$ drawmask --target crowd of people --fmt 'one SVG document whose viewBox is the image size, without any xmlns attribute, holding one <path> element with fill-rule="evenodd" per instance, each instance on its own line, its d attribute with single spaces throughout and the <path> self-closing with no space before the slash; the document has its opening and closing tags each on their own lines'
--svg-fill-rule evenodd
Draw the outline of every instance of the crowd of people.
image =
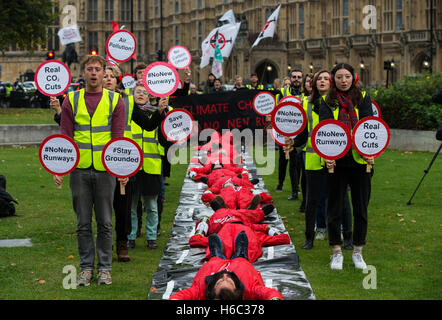
<svg viewBox="0 0 442 320">
<path fill-rule="evenodd" d="M 111 66 L 101 56 L 87 56 L 80 66 L 86 88 L 68 93 L 62 104 L 55 98 L 51 98 L 50 105 L 56 112 L 54 119 L 59 123 L 61 133 L 73 139 L 80 148 L 79 166 L 69 175 L 73 206 L 77 219 L 76 231 L 81 271 L 78 278 L 78 286 L 89 286 L 94 276 L 96 250 L 97 258 L 98 284 L 112 284 L 113 227 L 116 234 L 115 245 L 118 261 L 130 262 L 130 249 L 135 247 L 135 239 L 141 235 L 143 217 L 145 212 L 145 233 L 147 248 L 156 250 L 167 179 L 170 175 L 170 165 L 166 156 L 170 144 L 158 128 L 169 109 L 168 98 L 157 98 L 149 94 L 141 80 L 146 64 L 141 63 L 135 67 L 136 87 L 124 90 L 121 83 L 122 73 L 118 66 Z M 362 247 L 365 243 L 367 228 L 367 210 L 370 194 L 372 172 L 365 173 L 365 164 L 373 164 L 373 159 L 361 156 L 352 148 L 345 157 L 335 161 L 322 160 L 313 150 L 310 139 L 311 132 L 320 121 L 333 118 L 344 123 L 351 130 L 360 119 L 372 115 L 370 97 L 357 85 L 357 76 L 350 65 L 341 62 L 330 72 L 326 70 L 304 75 L 301 70 L 291 70 L 290 77 L 274 81 L 274 89 L 277 102 L 285 96 L 296 96 L 300 98 L 307 115 L 307 124 L 303 132 L 294 138 L 286 138 L 286 145 L 279 148 L 278 184 L 275 192 L 282 192 L 288 163 L 291 186 L 290 201 L 297 200 L 299 192 L 303 195 L 300 211 L 305 212 L 305 238 L 304 249 L 312 249 L 314 240 L 324 240 L 327 231 L 332 252 L 331 269 L 342 269 L 343 255 L 341 249 L 342 237 L 344 241 L 344 249 L 352 249 L 355 267 L 364 269 L 366 265 L 362 257 Z M 261 247 L 278 239 L 284 243 L 289 242 L 288 235 L 282 235 L 272 227 L 245 219 L 251 215 L 243 212 L 251 211 L 255 217 L 262 217 L 273 210 L 272 197 L 265 193 L 258 193 L 243 168 L 231 167 L 223 161 L 227 152 L 230 161 L 236 150 L 220 150 L 215 136 L 205 147 L 214 158 L 209 158 L 203 167 L 189 172 L 192 179 L 208 184 L 202 200 L 214 209 L 214 216 L 220 212 L 227 217 L 242 217 L 231 221 L 232 225 L 222 227 L 223 232 L 211 232 L 211 216 L 199 221 L 196 227 L 197 233 L 190 241 L 190 245 L 207 246 L 208 264 L 219 264 L 221 260 L 240 258 L 243 270 L 259 256 Z M 144 160 L 141 170 L 131 178 L 116 178 L 107 173 L 101 161 L 102 148 L 110 139 L 127 136 L 137 142 L 143 151 Z M 250 84 L 244 85 L 241 76 L 236 76 L 233 90 L 264 90 L 256 74 L 251 74 Z M 173 96 L 200 94 L 196 85 L 192 83 L 190 69 L 186 67 L 184 84 Z M 222 92 L 221 81 L 210 74 L 203 93 Z M 220 297 L 216 289 L 218 280 L 225 278 L 225 274 L 213 279 L 214 292 L 194 293 L 199 297 Z M 228 293 L 222 290 L 227 297 L 263 297 L 268 295 Z M 94 210 L 97 224 L 97 235 L 95 243 L 92 234 L 92 214 Z M 201 282 L 212 267 L 205 266 L 198 277 Z M 62 185 L 63 176 L 53 176 L 56 186 Z M 125 185 L 126 194 L 120 194 L 119 184 Z M 334 174 L 326 173 L 329 167 L 336 167 Z M 240 283 L 248 282 L 236 274 Z M 270 297 L 283 298 L 273 292 Z M 115 211 L 115 227 L 111 221 Z M 352 210 L 354 219 L 354 227 L 352 232 Z M 285 156 L 286 151 L 290 153 L 289 161 Z M 351 207 L 348 195 L 349 189 L 351 194 Z"/>
</svg>

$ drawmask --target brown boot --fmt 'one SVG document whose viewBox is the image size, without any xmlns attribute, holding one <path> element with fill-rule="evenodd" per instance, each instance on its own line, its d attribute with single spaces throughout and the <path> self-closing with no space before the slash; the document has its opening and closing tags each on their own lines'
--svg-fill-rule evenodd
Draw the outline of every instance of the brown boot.
<svg viewBox="0 0 442 320">
<path fill-rule="evenodd" d="M 261 201 L 261 196 L 259 194 L 255 194 L 250 203 L 248 208 L 246 209 L 251 210 L 255 210 L 257 208 Z"/>
<path fill-rule="evenodd" d="M 128 254 L 128 252 L 127 241 L 118 241 L 117 244 L 117 251 L 118 261 L 121 262 L 126 262 L 130 261 L 130 257 Z"/>
</svg>

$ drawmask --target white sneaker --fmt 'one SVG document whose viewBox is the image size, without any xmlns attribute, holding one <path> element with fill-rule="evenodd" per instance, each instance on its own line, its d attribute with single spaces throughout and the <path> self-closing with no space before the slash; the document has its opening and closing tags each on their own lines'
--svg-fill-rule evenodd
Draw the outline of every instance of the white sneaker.
<svg viewBox="0 0 442 320">
<path fill-rule="evenodd" d="M 318 232 L 317 233 L 315 239 L 316 240 L 325 240 L 325 232 L 321 231 L 320 231 Z"/>
<path fill-rule="evenodd" d="M 340 253 L 336 254 L 333 254 L 332 258 L 331 259 L 330 268 L 334 270 L 342 270 L 343 266 L 343 259 L 344 259 L 342 254 Z"/>
<path fill-rule="evenodd" d="M 354 261 L 355 268 L 360 269 L 365 269 L 368 267 L 363 259 L 363 258 L 361 253 L 353 253 L 352 257 L 353 263 Z"/>
</svg>

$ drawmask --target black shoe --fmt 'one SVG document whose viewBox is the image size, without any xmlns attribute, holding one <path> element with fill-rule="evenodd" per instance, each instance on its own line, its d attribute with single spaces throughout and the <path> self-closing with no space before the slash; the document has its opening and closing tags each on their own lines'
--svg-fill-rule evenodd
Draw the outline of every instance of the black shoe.
<svg viewBox="0 0 442 320">
<path fill-rule="evenodd" d="M 280 184 L 278 184 L 276 190 L 276 192 L 282 192 L 282 185 Z"/>
<path fill-rule="evenodd" d="M 266 216 L 273 212 L 274 208 L 275 208 L 273 204 L 267 204 L 265 205 L 261 208 Z"/>
<path fill-rule="evenodd" d="M 305 212 L 305 203 L 302 203 L 299 209 L 300 212 Z"/>
<path fill-rule="evenodd" d="M 235 253 L 231 256 L 231 260 L 235 258 L 240 257 L 244 258 L 248 260 L 248 238 L 245 232 L 246 231 L 242 231 L 236 236 L 235 241 Z"/>
<path fill-rule="evenodd" d="M 228 208 L 222 196 L 218 195 L 215 196 L 215 201 L 216 201 L 220 204 L 221 208 Z"/>
<path fill-rule="evenodd" d="M 220 209 L 222 208 L 218 201 L 216 200 L 212 200 L 210 203 L 210 205 L 214 212 L 215 212 Z"/>
<path fill-rule="evenodd" d="M 158 246 L 157 242 L 154 240 L 147 240 L 147 248 L 150 249 L 156 249 Z"/>
<path fill-rule="evenodd" d="M 259 183 L 259 179 L 257 178 L 255 178 L 249 181 L 254 185 Z"/>
<path fill-rule="evenodd" d="M 208 240 L 209 250 L 211 257 L 218 257 L 223 259 L 227 259 L 226 258 L 223 253 L 223 248 L 221 240 L 217 234 L 212 233 L 212 234 L 209 235 Z"/>
<path fill-rule="evenodd" d="M 290 200 L 297 200 L 298 198 L 298 197 L 297 193 L 292 193 L 292 195 L 287 199 Z"/>
<path fill-rule="evenodd" d="M 135 248 L 135 240 L 128 240 L 127 247 L 127 248 L 131 249 Z"/>
<path fill-rule="evenodd" d="M 306 239 L 304 245 L 303 243 L 302 249 L 304 249 L 309 250 L 313 248 L 313 239 Z"/>
<path fill-rule="evenodd" d="M 200 181 L 207 184 L 208 180 L 208 178 L 204 176 L 200 178 Z"/>
<path fill-rule="evenodd" d="M 247 209 L 250 210 L 255 210 L 258 206 L 261 201 L 261 197 L 258 193 L 256 196 L 255 194 L 251 201 Z"/>
</svg>

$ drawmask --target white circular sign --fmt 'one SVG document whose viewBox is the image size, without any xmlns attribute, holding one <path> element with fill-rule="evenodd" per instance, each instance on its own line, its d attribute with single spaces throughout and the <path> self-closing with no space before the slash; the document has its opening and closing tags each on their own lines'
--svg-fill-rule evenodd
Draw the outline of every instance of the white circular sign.
<svg viewBox="0 0 442 320">
<path fill-rule="evenodd" d="M 281 146 L 285 146 L 285 136 L 278 133 L 274 128 L 270 128 L 272 129 L 269 129 L 271 136 L 276 143 L 277 144 Z"/>
<path fill-rule="evenodd" d="M 316 153 L 323 158 L 331 160 L 337 159 L 345 155 L 351 147 L 351 143 L 350 134 L 347 128 L 339 121 L 330 119 L 322 121 L 312 130 L 311 139 L 312 146 Z"/>
<path fill-rule="evenodd" d="M 137 173 L 140 169 L 143 163 L 143 156 L 142 151 L 136 142 L 128 138 L 121 137 L 113 139 L 107 143 L 102 152 L 102 161 L 106 171 L 115 176 L 121 178 L 129 177 Z"/>
<path fill-rule="evenodd" d="M 288 102 L 284 102 L 276 107 L 272 113 L 272 126 L 276 131 L 285 136 L 290 137 L 297 135 L 303 130 L 306 124 L 306 114 L 302 106 L 298 103 Z"/>
<path fill-rule="evenodd" d="M 134 77 L 130 74 L 125 74 L 122 79 L 122 83 L 125 89 L 132 88 L 134 88 L 136 84 L 136 81 Z"/>
<path fill-rule="evenodd" d="M 373 116 L 378 117 L 380 118 L 381 116 L 381 112 L 379 107 L 376 102 L 372 100 L 372 104 Z"/>
<path fill-rule="evenodd" d="M 151 64 L 144 70 L 142 78 L 143 83 L 147 91 L 151 94 L 157 97 L 166 97 L 170 95 L 175 92 L 178 87 L 179 81 L 179 76 L 177 70 L 171 65 L 167 63 L 163 62 L 155 62 Z"/>
<path fill-rule="evenodd" d="M 254 97 L 252 105 L 256 113 L 263 116 L 270 114 L 271 114 L 274 109 L 276 105 L 276 100 L 274 96 L 274 95 L 268 92 L 260 92 Z"/>
<path fill-rule="evenodd" d="M 191 61 L 191 55 L 189 51 L 189 50 L 182 46 L 175 46 L 170 49 L 168 53 L 168 57 L 169 63 L 178 69 L 184 69 L 190 65 Z"/>
<path fill-rule="evenodd" d="M 170 141 L 174 142 L 183 141 L 187 139 L 192 133 L 194 129 L 194 120 L 191 114 L 187 110 L 181 109 L 175 109 L 167 113 L 167 114 L 161 125 L 162 132 L 165 137 Z"/>
<path fill-rule="evenodd" d="M 281 104 L 285 102 L 291 102 L 298 103 L 302 103 L 302 100 L 299 98 L 295 96 L 287 96 L 280 99 L 279 104 Z"/>
<path fill-rule="evenodd" d="M 39 156 L 42 166 L 50 173 L 56 175 L 64 175 L 69 173 L 77 167 L 79 160 L 79 151 L 78 147 L 72 139 L 64 135 L 56 134 L 48 137 L 41 143 L 39 150 Z"/>
<path fill-rule="evenodd" d="M 120 30 L 111 34 L 107 40 L 106 46 L 109 57 L 113 60 L 119 63 L 127 61 L 131 59 L 136 52 L 137 45 L 136 40 L 133 34 L 126 30 Z"/>
<path fill-rule="evenodd" d="M 354 148 L 358 151 L 358 153 L 364 156 L 370 157 L 371 156 L 376 157 L 380 155 L 385 149 L 389 143 L 390 135 L 390 131 L 388 126 L 382 119 L 375 117 L 366 117 L 357 123 L 353 130 L 353 134 L 352 139 Z"/>
<path fill-rule="evenodd" d="M 49 96 L 57 96 L 65 92 L 69 86 L 71 82 L 71 74 L 69 68 L 63 63 L 57 60 L 50 60 L 41 64 L 37 69 L 35 75 L 35 79 L 36 85 L 39 91 L 43 94 Z"/>
</svg>

